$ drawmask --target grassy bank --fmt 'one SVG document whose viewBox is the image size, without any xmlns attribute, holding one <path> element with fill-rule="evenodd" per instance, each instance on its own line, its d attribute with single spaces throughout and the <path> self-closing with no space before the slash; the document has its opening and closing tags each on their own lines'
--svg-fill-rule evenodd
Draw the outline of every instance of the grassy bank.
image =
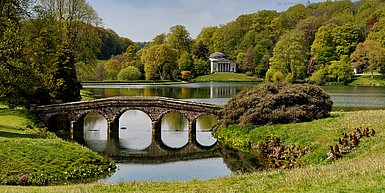
<svg viewBox="0 0 385 193">
<path fill-rule="evenodd" d="M 311 153 L 300 160 L 307 166 L 289 171 L 283 170 L 264 171 L 205 181 L 173 182 L 147 182 L 119 183 L 111 185 L 94 184 L 62 186 L 40 187 L 22 187 L 0 186 L 0 192 L 385 192 L 385 186 L 385 110 L 377 111 L 364 111 L 345 113 L 333 113 L 332 117 L 307 123 L 268 126 L 246 130 L 239 128 L 234 128 L 230 130 L 224 129 L 219 131 L 219 137 L 221 137 L 235 148 L 242 149 L 246 141 L 257 142 L 272 134 L 280 136 L 286 145 L 293 144 L 310 147 Z M 334 162 L 325 160 L 329 145 L 335 145 L 343 132 L 349 132 L 357 127 L 368 127 L 376 130 L 376 136 L 363 140 L 357 149 L 344 158 Z"/>
<path fill-rule="evenodd" d="M 245 74 L 237 73 L 219 72 L 216 73 L 208 75 L 200 76 L 193 80 L 196 82 L 249 82 L 247 81 L 251 82 L 255 81 L 259 82 L 263 80 L 262 79 L 246 76 Z"/>
<path fill-rule="evenodd" d="M 355 86 L 385 86 L 385 79 L 382 79 L 381 75 L 375 75 L 374 78 L 371 78 L 371 75 L 363 75 L 358 77 L 351 83 L 348 85 Z"/>
<path fill-rule="evenodd" d="M 110 160 L 92 151 L 77 144 L 64 141 L 58 138 L 53 134 L 46 131 L 46 129 L 37 127 L 32 121 L 32 116 L 25 110 L 21 109 L 11 110 L 1 105 L 0 112 L 0 184 L 21 185 L 45 185 L 88 182 L 107 175 L 109 170 L 113 169 L 115 166 Z"/>
</svg>

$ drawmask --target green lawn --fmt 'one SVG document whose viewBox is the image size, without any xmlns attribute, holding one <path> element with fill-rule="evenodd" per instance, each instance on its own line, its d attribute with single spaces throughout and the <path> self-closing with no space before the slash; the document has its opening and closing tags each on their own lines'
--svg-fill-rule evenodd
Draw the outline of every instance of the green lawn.
<svg viewBox="0 0 385 193">
<path fill-rule="evenodd" d="M 296 144 L 303 146 L 309 145 L 312 152 L 303 158 L 302 162 L 307 165 L 301 168 L 288 171 L 284 170 L 261 171 L 250 174 L 244 174 L 211 180 L 203 181 L 194 180 L 187 182 L 145 182 L 119 183 L 110 185 L 92 184 L 60 186 L 40 187 L 0 186 L 0 192 L 385 192 L 385 110 L 378 110 L 374 111 L 364 111 L 344 113 L 333 113 L 332 117 L 307 123 L 267 126 L 245 131 L 239 128 L 232 131 L 220 130 L 219 135 L 236 148 L 243 145 L 237 145 L 241 138 L 257 143 L 267 135 L 273 134 L 281 137 L 286 145 Z M 376 130 L 376 136 L 363 140 L 357 149 L 342 159 L 334 162 L 326 161 L 326 154 L 329 145 L 335 144 L 343 132 L 349 132 L 357 127 L 368 127 Z M 233 142 L 224 137 L 234 135 Z"/>
<path fill-rule="evenodd" d="M 247 76 L 244 74 L 239 73 L 221 72 L 216 72 L 216 73 L 208 75 L 200 76 L 194 79 L 194 81 L 199 82 L 238 82 L 257 81 L 262 81 L 262 79 Z"/>
<path fill-rule="evenodd" d="M 372 80 L 371 75 L 365 75 L 357 77 L 357 79 L 353 81 L 350 85 L 355 86 L 385 86 L 385 79 L 382 79 L 381 75 L 375 75 L 373 79 Z"/>
<path fill-rule="evenodd" d="M 100 178 L 108 174 L 108 171 L 115 167 L 113 163 L 108 159 L 94 152 L 75 143 L 67 142 L 61 139 L 57 138 L 53 133 L 47 132 L 45 128 L 40 128 L 32 121 L 33 117 L 25 110 L 21 109 L 11 110 L 1 105 L 0 113 L 0 184 L 23 185 L 21 184 L 36 185 L 59 184 L 87 182 Z M 3 189 L 4 188 L 0 188 L 0 193 Z"/>
</svg>

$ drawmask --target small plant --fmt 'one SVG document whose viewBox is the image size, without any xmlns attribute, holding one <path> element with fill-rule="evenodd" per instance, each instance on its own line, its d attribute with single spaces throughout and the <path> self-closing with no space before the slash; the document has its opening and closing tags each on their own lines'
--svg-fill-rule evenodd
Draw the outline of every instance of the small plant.
<svg viewBox="0 0 385 193">
<path fill-rule="evenodd" d="M 306 148 L 302 148 L 298 146 L 287 146 L 283 145 L 280 138 L 275 136 L 271 136 L 264 141 L 258 145 L 252 147 L 253 152 L 256 154 L 262 154 L 266 161 L 265 168 L 272 168 L 291 169 L 296 167 L 300 167 L 301 165 L 297 159 L 311 152 Z"/>
<path fill-rule="evenodd" d="M 357 148 L 360 142 L 360 139 L 366 137 L 368 138 L 372 136 L 375 136 L 376 133 L 374 129 L 369 130 L 369 128 L 366 128 L 362 130 L 362 128 L 356 128 L 354 132 L 353 133 L 349 135 L 345 133 L 343 135 L 343 139 L 339 138 L 338 140 L 338 144 L 331 146 L 329 151 L 327 154 L 328 158 L 326 159 L 331 160 L 337 160 L 341 158 L 345 155 L 354 150 Z"/>
</svg>

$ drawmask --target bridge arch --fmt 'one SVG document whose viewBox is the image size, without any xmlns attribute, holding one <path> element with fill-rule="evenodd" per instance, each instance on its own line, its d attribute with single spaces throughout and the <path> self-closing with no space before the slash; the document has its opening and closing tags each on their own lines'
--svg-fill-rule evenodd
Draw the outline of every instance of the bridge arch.
<svg viewBox="0 0 385 193">
<path fill-rule="evenodd" d="M 191 133 L 190 126 L 189 128 L 190 123 L 186 116 L 182 113 L 173 111 L 169 111 L 168 113 L 164 115 L 161 119 L 161 128 L 160 136 L 162 143 L 169 147 L 170 148 L 182 148 L 187 145 L 188 145 Z"/>
<path fill-rule="evenodd" d="M 217 139 L 213 137 L 212 133 L 215 128 L 218 124 L 218 120 L 216 116 L 213 115 L 203 114 L 196 119 L 196 129 L 195 134 L 196 136 L 194 141 L 196 145 L 202 148 L 210 148 L 216 145 L 217 141 Z"/>
<path fill-rule="evenodd" d="M 48 126 L 48 130 L 52 131 L 65 130 L 69 130 L 71 122 L 70 118 L 68 115 L 57 113 L 58 114 L 53 114 L 49 116 L 47 121 L 48 123 L 47 128 Z"/>
<path fill-rule="evenodd" d="M 102 116 L 108 121 L 109 119 L 108 115 L 103 111 L 99 109 L 86 109 L 88 110 L 80 111 L 77 113 L 75 113 L 74 118 L 72 121 L 78 122 L 82 122 L 87 115 L 91 113 L 96 113 Z"/>
<path fill-rule="evenodd" d="M 142 112 L 148 116 L 151 120 L 153 123 L 155 120 L 155 119 L 151 112 L 147 109 L 142 107 L 122 107 L 124 108 L 119 108 L 116 110 L 114 115 L 112 116 L 111 121 L 115 121 L 114 122 L 118 121 L 123 114 L 128 111 L 134 111 L 136 110 Z"/>
<path fill-rule="evenodd" d="M 138 110 L 127 110 L 120 116 L 119 121 L 119 135 L 118 135 L 120 146 L 126 149 L 137 150 L 143 150 L 149 147 L 152 143 L 153 134 L 152 127 L 152 122 L 150 117 L 145 112 Z"/>
</svg>

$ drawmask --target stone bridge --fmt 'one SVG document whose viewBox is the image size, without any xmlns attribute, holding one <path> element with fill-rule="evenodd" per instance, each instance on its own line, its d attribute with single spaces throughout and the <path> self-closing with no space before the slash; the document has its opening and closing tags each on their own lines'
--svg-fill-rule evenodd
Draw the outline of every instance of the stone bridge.
<svg viewBox="0 0 385 193">
<path fill-rule="evenodd" d="M 87 101 L 74 102 L 50 105 L 36 106 L 34 110 L 37 116 L 50 128 L 50 125 L 55 124 L 55 120 L 59 116 L 66 117 L 69 123 L 70 132 L 73 137 L 73 132 L 83 128 L 83 120 L 86 115 L 92 112 L 97 113 L 106 118 L 107 122 L 107 132 L 108 136 L 115 135 L 114 138 L 119 134 L 119 119 L 122 114 L 129 110 L 138 110 L 143 112 L 148 115 L 152 122 L 153 141 L 156 141 L 160 134 L 160 124 L 163 116 L 171 112 L 176 112 L 185 116 L 189 123 L 189 143 L 195 141 L 196 121 L 201 115 L 210 115 L 219 118 L 218 113 L 221 108 L 220 106 L 210 104 L 187 101 L 162 97 L 113 97 Z"/>
</svg>

